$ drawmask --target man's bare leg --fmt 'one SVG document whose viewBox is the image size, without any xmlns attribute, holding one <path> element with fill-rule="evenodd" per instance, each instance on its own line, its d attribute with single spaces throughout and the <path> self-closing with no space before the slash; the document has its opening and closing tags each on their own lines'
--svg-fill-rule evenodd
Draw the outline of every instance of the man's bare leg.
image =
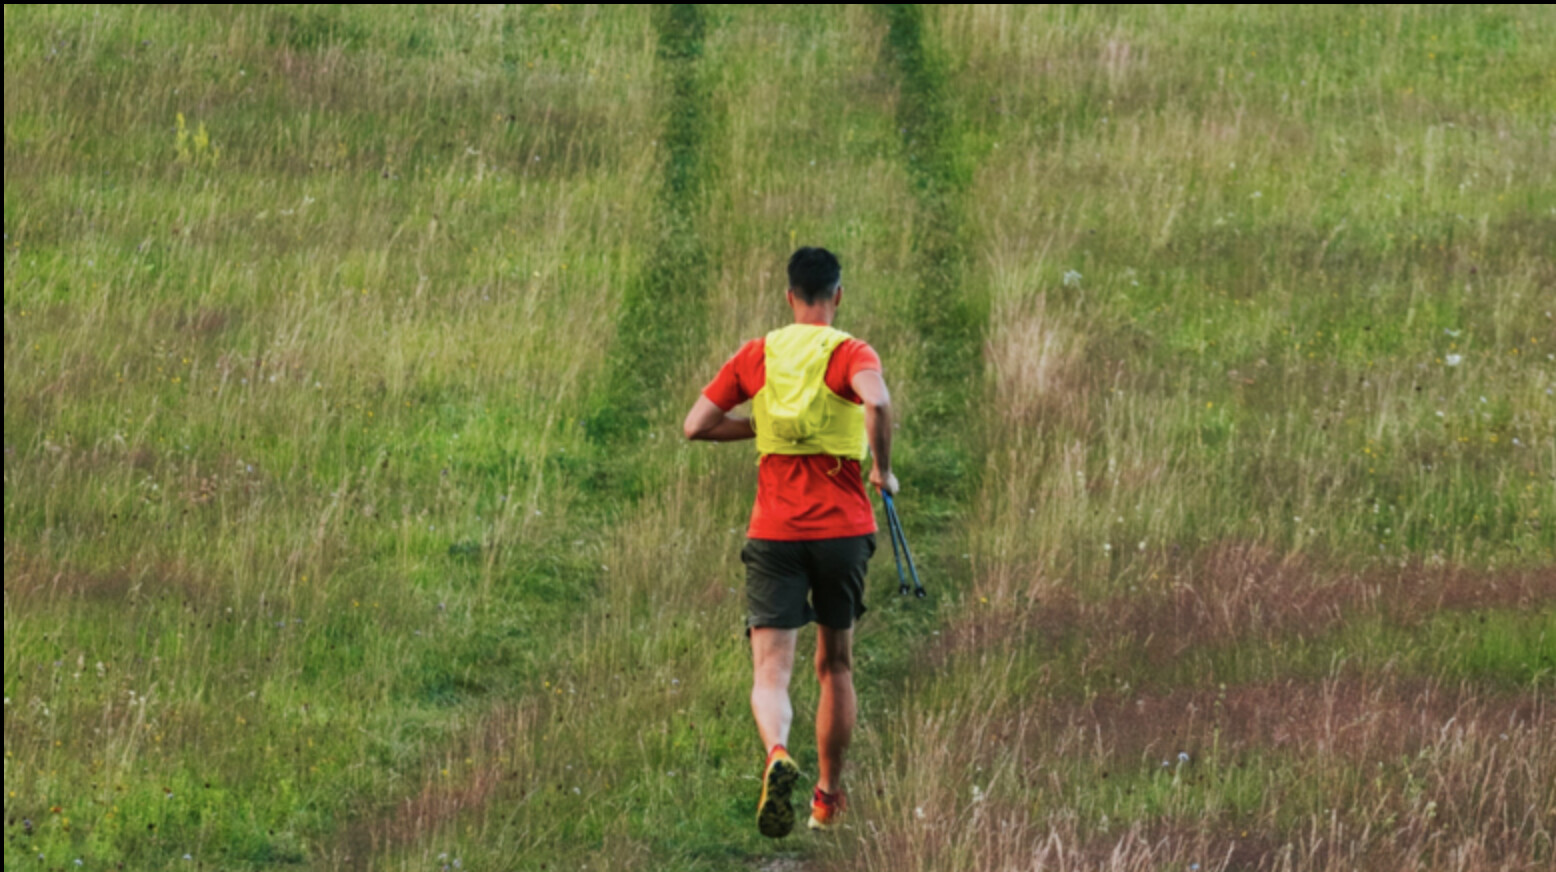
<svg viewBox="0 0 1556 872">
<path fill-rule="evenodd" d="M 766 628 L 752 628 L 751 633 L 754 673 L 751 701 L 753 714 L 766 751 L 770 751 L 777 745 L 786 745 L 792 717 L 792 707 L 788 692 L 792 671 L 798 631 L 790 629 Z"/>
<path fill-rule="evenodd" d="M 852 678 L 851 629 L 839 630 L 818 625 L 818 640 L 815 664 L 821 691 L 816 723 L 820 774 L 817 786 L 826 793 L 837 793 L 840 788 L 845 755 L 855 725 L 857 704 Z"/>
</svg>

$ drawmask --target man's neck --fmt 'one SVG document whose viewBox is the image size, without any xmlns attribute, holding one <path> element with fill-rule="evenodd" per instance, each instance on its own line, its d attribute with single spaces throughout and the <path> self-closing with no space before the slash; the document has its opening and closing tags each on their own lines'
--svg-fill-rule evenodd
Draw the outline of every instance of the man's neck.
<svg viewBox="0 0 1556 872">
<path fill-rule="evenodd" d="M 831 326 L 834 320 L 836 312 L 835 308 L 816 306 L 794 311 L 795 323 L 816 326 Z"/>
</svg>

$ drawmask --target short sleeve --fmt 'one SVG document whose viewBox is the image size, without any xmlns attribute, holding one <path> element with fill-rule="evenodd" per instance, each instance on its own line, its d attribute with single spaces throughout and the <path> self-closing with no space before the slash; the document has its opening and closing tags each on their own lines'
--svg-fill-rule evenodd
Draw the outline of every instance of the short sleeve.
<svg viewBox="0 0 1556 872">
<path fill-rule="evenodd" d="M 842 398 L 856 403 L 861 401 L 852 387 L 852 380 L 859 372 L 872 370 L 879 372 L 883 367 L 876 351 L 864 341 L 850 339 L 837 349 L 829 366 L 827 377 L 829 387 Z"/>
<path fill-rule="evenodd" d="M 866 343 L 858 341 L 857 346 L 849 360 L 848 373 L 848 379 L 850 383 L 853 377 L 860 372 L 870 370 L 879 372 L 882 368 L 881 361 L 876 351 Z"/>
<path fill-rule="evenodd" d="M 748 342 L 725 363 L 715 377 L 703 390 L 703 395 L 722 410 L 727 412 L 751 398 L 752 394 L 748 390 L 750 378 L 742 379 L 742 370 L 746 368 L 753 343 Z"/>
</svg>

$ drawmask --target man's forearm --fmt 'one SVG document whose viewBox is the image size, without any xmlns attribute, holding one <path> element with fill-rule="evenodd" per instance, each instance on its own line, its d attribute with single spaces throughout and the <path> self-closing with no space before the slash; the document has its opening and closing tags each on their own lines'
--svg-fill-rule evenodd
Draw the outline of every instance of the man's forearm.
<svg viewBox="0 0 1556 872">
<path fill-rule="evenodd" d="M 888 402 L 877 405 L 867 404 L 865 408 L 866 428 L 875 468 L 888 473 L 891 469 L 891 408 Z"/>
<path fill-rule="evenodd" d="M 724 417 L 706 431 L 698 434 L 695 438 L 702 441 L 712 441 L 717 442 L 745 440 L 755 438 L 755 432 L 750 420 L 744 418 Z"/>
</svg>

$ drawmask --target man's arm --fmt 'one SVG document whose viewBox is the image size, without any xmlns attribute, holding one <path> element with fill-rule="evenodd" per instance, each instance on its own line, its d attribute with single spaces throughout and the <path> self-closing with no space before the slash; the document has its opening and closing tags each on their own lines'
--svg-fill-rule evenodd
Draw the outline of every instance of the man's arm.
<svg viewBox="0 0 1556 872">
<path fill-rule="evenodd" d="M 870 483 L 882 492 L 894 495 L 898 492 L 898 482 L 891 470 L 891 442 L 892 438 L 890 394 L 879 370 L 868 369 L 857 372 L 851 380 L 851 386 L 863 402 L 865 413 L 867 431 L 873 463 L 869 478 Z"/>
<path fill-rule="evenodd" d="M 706 441 L 734 441 L 754 438 L 755 432 L 749 419 L 729 417 L 726 412 L 705 396 L 700 395 L 684 421 L 683 432 L 687 439 Z"/>
</svg>

